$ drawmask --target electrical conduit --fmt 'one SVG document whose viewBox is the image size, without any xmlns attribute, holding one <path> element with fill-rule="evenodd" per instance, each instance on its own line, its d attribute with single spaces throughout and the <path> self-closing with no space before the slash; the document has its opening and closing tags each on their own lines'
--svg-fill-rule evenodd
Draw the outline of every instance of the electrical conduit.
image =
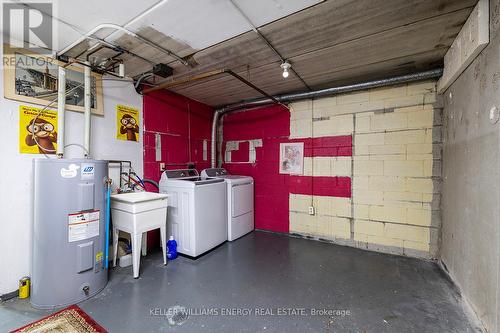
<svg viewBox="0 0 500 333">
<path fill-rule="evenodd" d="M 105 264 L 105 269 L 108 269 L 109 265 L 109 240 L 110 218 L 110 201 L 111 189 L 111 185 L 108 180 L 106 183 L 106 202 L 105 223 L 105 256 L 104 254 L 105 259 L 104 266 Z"/>
<path fill-rule="evenodd" d="M 66 71 L 64 67 L 60 66 L 58 68 L 58 105 L 57 109 L 58 117 L 58 127 L 57 146 L 56 153 L 59 158 L 62 158 L 64 154 L 65 136 L 65 117 L 66 95 Z"/>
<path fill-rule="evenodd" d="M 85 157 L 89 157 L 90 153 L 90 138 L 91 116 L 91 72 L 90 63 L 86 61 L 86 65 L 84 68 L 84 143 Z"/>
</svg>

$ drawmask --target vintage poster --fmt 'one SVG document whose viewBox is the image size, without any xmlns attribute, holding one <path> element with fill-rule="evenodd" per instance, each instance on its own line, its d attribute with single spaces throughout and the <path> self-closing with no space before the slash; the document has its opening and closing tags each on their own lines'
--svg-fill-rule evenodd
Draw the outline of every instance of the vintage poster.
<svg viewBox="0 0 500 333">
<path fill-rule="evenodd" d="M 140 112 L 137 108 L 121 105 L 116 105 L 117 129 L 117 139 L 129 141 L 138 141 L 139 139 Z"/>
<path fill-rule="evenodd" d="M 303 142 L 299 142 L 295 143 L 280 143 L 280 165 L 279 172 L 282 174 L 303 174 L 304 150 L 304 146 Z"/>
<path fill-rule="evenodd" d="M 21 105 L 19 108 L 19 149 L 20 153 L 31 154 L 55 154 L 56 150 L 57 134 L 57 111 L 49 109 L 44 110 L 40 113 L 41 108 Z"/>
</svg>

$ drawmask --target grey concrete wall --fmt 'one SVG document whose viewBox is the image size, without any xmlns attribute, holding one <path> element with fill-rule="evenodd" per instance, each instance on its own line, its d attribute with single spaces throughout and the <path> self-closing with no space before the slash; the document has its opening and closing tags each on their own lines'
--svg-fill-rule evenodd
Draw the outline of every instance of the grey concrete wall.
<svg viewBox="0 0 500 333">
<path fill-rule="evenodd" d="M 489 114 L 492 107 L 500 108 L 500 0 L 490 0 L 490 44 L 452 86 L 445 92 L 443 161 L 442 228 L 441 259 L 488 330 L 492 332 L 500 332 L 500 138 L 500 121 L 494 124 L 490 121 Z"/>
</svg>

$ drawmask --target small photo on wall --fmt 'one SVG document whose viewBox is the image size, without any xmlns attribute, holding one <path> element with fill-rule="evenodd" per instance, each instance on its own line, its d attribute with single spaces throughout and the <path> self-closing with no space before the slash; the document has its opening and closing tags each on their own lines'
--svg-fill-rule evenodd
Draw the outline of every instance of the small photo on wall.
<svg viewBox="0 0 500 333">
<path fill-rule="evenodd" d="M 303 174 L 304 150 L 304 142 L 299 142 L 295 143 L 280 143 L 280 167 L 279 172 L 282 174 Z"/>
<path fill-rule="evenodd" d="M 21 105 L 19 108 L 19 149 L 20 153 L 29 154 L 56 154 L 57 130 L 57 111 L 48 109 L 42 110 L 42 108 Z"/>
<path fill-rule="evenodd" d="M 139 139 L 140 113 L 138 109 L 133 107 L 122 105 L 116 105 L 117 139 L 122 140 L 129 141 L 133 141 L 137 142 Z"/>
</svg>

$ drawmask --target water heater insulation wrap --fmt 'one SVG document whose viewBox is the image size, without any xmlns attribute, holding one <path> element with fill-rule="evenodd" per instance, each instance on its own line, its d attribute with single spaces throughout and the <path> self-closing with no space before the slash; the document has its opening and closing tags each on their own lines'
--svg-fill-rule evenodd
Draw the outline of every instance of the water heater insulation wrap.
<svg viewBox="0 0 500 333">
<path fill-rule="evenodd" d="M 106 161 L 83 159 L 34 159 L 34 179 L 33 251 L 31 297 L 31 304 L 37 308 L 56 308 L 79 302 L 94 295 L 104 288 L 107 282 L 107 272 L 104 268 L 105 220 L 105 198 L 106 193 L 105 180 L 108 176 L 108 165 Z"/>
</svg>

